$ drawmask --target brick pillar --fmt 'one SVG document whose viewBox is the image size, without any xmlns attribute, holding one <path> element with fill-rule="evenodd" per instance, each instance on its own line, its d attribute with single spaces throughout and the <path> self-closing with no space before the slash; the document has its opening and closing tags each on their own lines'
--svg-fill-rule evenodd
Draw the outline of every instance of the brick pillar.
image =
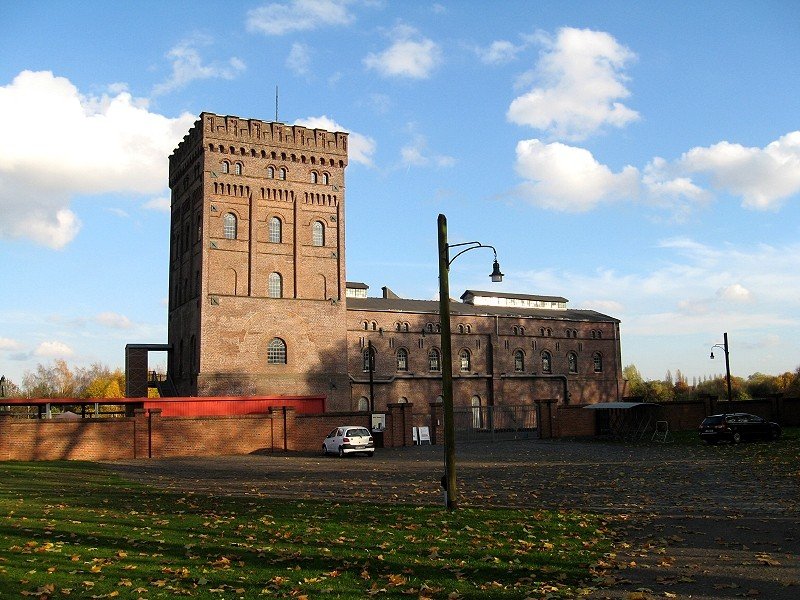
<svg viewBox="0 0 800 600">
<path fill-rule="evenodd" d="M 444 418 L 443 403 L 440 401 L 430 402 L 430 411 L 431 421 L 430 425 L 431 443 L 435 445 L 439 443 L 438 439 L 439 437 L 439 431 L 444 431 Z"/>
<path fill-rule="evenodd" d="M 149 416 L 150 442 L 151 458 L 161 458 L 165 456 L 165 448 L 161 417 L 162 409 L 158 408 L 149 409 Z"/>
<path fill-rule="evenodd" d="M 287 450 L 297 450 L 298 447 L 303 447 L 303 443 L 295 440 L 296 436 L 301 435 L 301 433 L 296 426 L 296 409 L 293 407 L 284 407 L 284 423 L 285 439 L 286 441 L 284 449 Z"/>
<path fill-rule="evenodd" d="M 134 409 L 134 445 L 133 454 L 134 458 L 149 458 L 149 435 L 150 435 L 147 411 L 142 408 Z"/>
<path fill-rule="evenodd" d="M 0 460 L 5 461 L 11 458 L 10 448 L 11 442 L 11 435 L 10 428 L 12 416 L 11 413 L 5 412 L 0 412 Z"/>
</svg>

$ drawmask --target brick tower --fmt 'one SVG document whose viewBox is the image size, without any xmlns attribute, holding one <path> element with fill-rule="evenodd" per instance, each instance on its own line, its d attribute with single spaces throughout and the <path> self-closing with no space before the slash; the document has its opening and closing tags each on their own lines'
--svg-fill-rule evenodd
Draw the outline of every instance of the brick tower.
<svg viewBox="0 0 800 600">
<path fill-rule="evenodd" d="M 329 411 L 349 406 L 346 350 L 344 180 L 347 157 L 347 134 L 203 112 L 170 158 L 171 226 L 168 339 L 171 349 L 167 370 L 178 395 L 325 394 Z"/>
</svg>

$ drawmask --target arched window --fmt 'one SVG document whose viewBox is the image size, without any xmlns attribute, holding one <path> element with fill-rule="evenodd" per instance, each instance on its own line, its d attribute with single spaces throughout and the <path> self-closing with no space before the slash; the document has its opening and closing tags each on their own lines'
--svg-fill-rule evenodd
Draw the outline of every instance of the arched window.
<svg viewBox="0 0 800 600">
<path fill-rule="evenodd" d="M 364 372 L 375 371 L 375 353 L 374 347 L 371 352 L 369 347 L 365 347 L 362 353 L 362 369 Z"/>
<path fill-rule="evenodd" d="M 357 406 L 357 411 L 364 412 L 370 411 L 369 410 L 369 399 L 363 396 L 359 398 Z"/>
<path fill-rule="evenodd" d="M 483 424 L 483 416 L 481 408 L 481 400 L 479 396 L 476 395 L 471 397 L 472 417 L 472 424 L 473 428 L 478 429 L 482 428 Z"/>
<path fill-rule="evenodd" d="M 548 351 L 543 351 L 541 355 L 541 367 L 543 373 L 551 373 L 552 369 L 552 360 L 551 355 Z"/>
<path fill-rule="evenodd" d="M 513 335 L 517 335 L 518 333 L 518 328 L 517 326 L 513 326 L 512 329 L 512 333 Z"/>
<path fill-rule="evenodd" d="M 404 332 L 408 332 L 409 330 L 409 324 L 408 322 L 404 322 L 403 325 L 403 330 Z"/>
<path fill-rule="evenodd" d="M 281 180 L 286 180 L 287 178 L 287 171 L 285 168 L 281 167 L 279 170 L 278 174 L 278 178 Z"/>
<path fill-rule="evenodd" d="M 241 162 L 236 162 L 234 165 L 234 174 L 237 175 L 242 175 L 243 170 L 243 166 Z"/>
<path fill-rule="evenodd" d="M 522 350 L 516 350 L 514 353 L 514 372 L 524 372 L 524 354 Z"/>
<path fill-rule="evenodd" d="M 597 372 L 602 372 L 603 368 L 602 361 L 602 357 L 601 353 L 597 352 L 593 354 L 593 360 L 594 372 L 599 373 Z"/>
<path fill-rule="evenodd" d="M 272 179 L 276 178 L 275 177 L 275 169 L 273 166 L 269 166 L 268 168 L 267 166 L 267 178 Z"/>
<path fill-rule="evenodd" d="M 269 239 L 270 243 L 282 243 L 282 224 L 280 219 L 276 217 L 272 217 L 269 222 Z"/>
<path fill-rule="evenodd" d="M 578 372 L 578 366 L 577 355 L 573 352 L 568 353 L 568 369 L 569 373 L 574 374 Z"/>
<path fill-rule="evenodd" d="M 436 348 L 430 350 L 428 355 L 429 361 L 429 370 L 433 372 L 439 372 L 441 369 L 440 353 Z"/>
<path fill-rule="evenodd" d="M 427 323 L 425 327 L 425 330 L 428 332 L 433 332 L 433 323 Z"/>
<path fill-rule="evenodd" d="M 471 357 L 470 352 L 466 349 L 462 349 L 459 355 L 460 361 L 460 371 L 465 372 L 470 371 L 471 365 Z"/>
<path fill-rule="evenodd" d="M 227 161 L 223 161 L 221 164 L 221 170 L 223 174 L 225 174 L 229 173 L 230 169 L 230 163 Z"/>
<path fill-rule="evenodd" d="M 237 239 L 237 220 L 236 216 L 232 213 L 227 213 L 224 218 L 224 237 L 227 239 Z"/>
<path fill-rule="evenodd" d="M 327 173 L 323 173 L 322 176 L 322 182 L 324 185 L 328 185 L 329 183 L 329 174 Z"/>
<path fill-rule="evenodd" d="M 314 171 L 312 171 L 310 175 L 310 179 L 312 184 L 314 184 L 318 183 L 318 174 Z"/>
<path fill-rule="evenodd" d="M 268 296 L 271 298 L 282 298 L 282 276 L 276 272 L 271 272 L 268 278 Z"/>
<path fill-rule="evenodd" d="M 457 330 L 459 334 L 463 334 L 465 331 L 464 326 L 463 324 L 459 324 L 457 328 Z"/>
<path fill-rule="evenodd" d="M 402 396 L 398 399 L 398 403 L 403 404 L 407 404 L 408 402 L 408 398 L 404 396 Z"/>
<path fill-rule="evenodd" d="M 404 348 L 400 348 L 397 352 L 397 371 L 408 371 L 408 351 Z"/>
<path fill-rule="evenodd" d="M 324 224 L 319 221 L 315 221 L 312 225 L 312 245 L 314 246 L 321 247 L 325 245 L 325 239 Z"/>
<path fill-rule="evenodd" d="M 279 338 L 273 338 L 268 344 L 267 358 L 268 364 L 287 364 L 287 351 L 285 342 Z"/>
</svg>

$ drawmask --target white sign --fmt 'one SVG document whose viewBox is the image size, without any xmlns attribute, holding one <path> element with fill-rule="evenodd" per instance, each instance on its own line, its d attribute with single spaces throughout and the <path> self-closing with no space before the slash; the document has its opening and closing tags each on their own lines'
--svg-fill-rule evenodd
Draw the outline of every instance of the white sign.
<svg viewBox="0 0 800 600">
<path fill-rule="evenodd" d="M 372 431 L 384 431 L 386 426 L 386 414 L 372 414 Z"/>
</svg>

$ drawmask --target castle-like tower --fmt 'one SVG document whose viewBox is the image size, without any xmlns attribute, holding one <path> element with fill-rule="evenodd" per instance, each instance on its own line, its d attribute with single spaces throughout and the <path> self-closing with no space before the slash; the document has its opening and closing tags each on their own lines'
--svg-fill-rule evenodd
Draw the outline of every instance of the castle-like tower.
<svg viewBox="0 0 800 600">
<path fill-rule="evenodd" d="M 168 339 L 172 349 L 167 370 L 179 395 L 307 394 L 328 396 L 328 409 L 349 405 L 346 350 L 344 187 L 348 134 L 203 112 L 170 158 L 171 226 Z"/>
</svg>

